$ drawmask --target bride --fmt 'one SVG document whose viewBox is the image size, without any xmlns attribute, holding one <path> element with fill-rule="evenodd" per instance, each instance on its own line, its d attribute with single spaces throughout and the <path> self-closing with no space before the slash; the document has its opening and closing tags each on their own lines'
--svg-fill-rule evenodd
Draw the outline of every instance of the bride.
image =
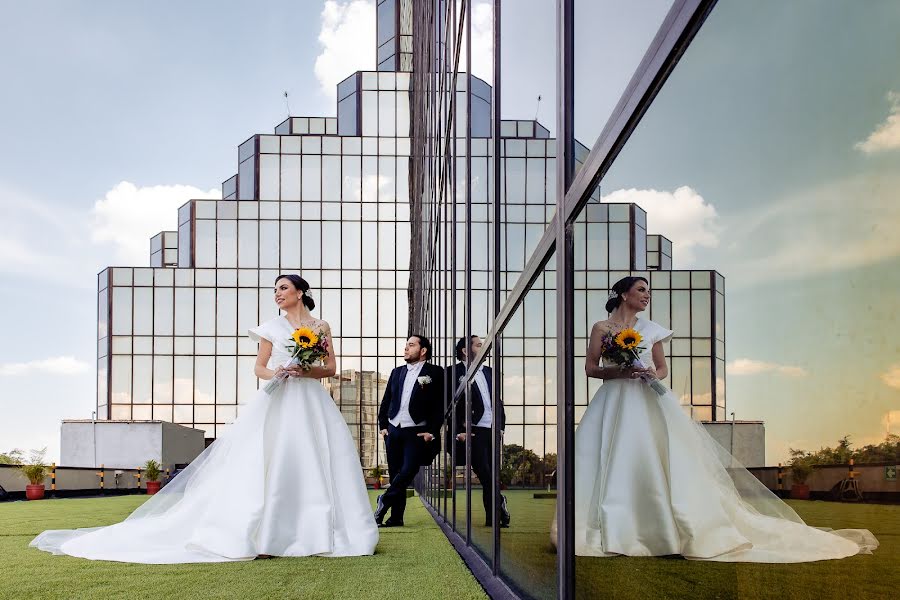
<svg viewBox="0 0 900 600">
<path fill-rule="evenodd" d="M 307 282 L 297 275 L 280 275 L 275 281 L 275 302 L 284 314 L 251 329 L 248 335 L 260 344 L 254 373 L 263 380 L 286 376 L 285 381 L 269 395 L 261 389 L 227 430 L 170 483 L 120 523 L 105 527 L 71 530 L 44 531 L 30 545 L 46 551 L 97 560 L 158 564 L 236 561 L 271 556 L 353 556 L 373 554 L 379 537 L 362 475 L 359 458 L 346 423 L 319 379 L 335 374 L 334 346 L 329 343 L 327 359 L 305 370 L 298 366 L 284 368 L 291 356 L 285 348 L 295 330 L 306 327 L 331 340 L 329 324 L 310 316 L 315 305 Z"/>
<path fill-rule="evenodd" d="M 586 375 L 604 380 L 578 426 L 575 441 L 575 553 L 580 556 L 651 556 L 680 555 L 688 559 L 730 562 L 789 563 L 841 558 L 873 551 L 879 544 L 868 530 L 828 530 L 807 526 L 789 506 L 768 490 L 683 411 L 675 394 L 660 386 L 661 396 L 640 378 L 666 378 L 668 371 L 663 346 L 674 332 L 637 315 L 648 307 L 651 293 L 646 278 L 626 277 L 614 284 L 606 308 L 611 318 L 594 324 L 586 356 Z M 608 333 L 615 335 L 626 329 L 635 329 L 642 337 L 640 357 L 646 368 L 627 368 L 601 363 L 601 339 Z M 555 546 L 557 529 L 555 517 L 550 534 Z"/>
</svg>

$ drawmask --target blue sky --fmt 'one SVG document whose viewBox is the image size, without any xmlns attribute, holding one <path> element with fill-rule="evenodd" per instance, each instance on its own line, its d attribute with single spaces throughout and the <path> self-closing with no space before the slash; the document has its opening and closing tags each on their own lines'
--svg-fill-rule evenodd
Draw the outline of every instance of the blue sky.
<svg viewBox="0 0 900 600">
<path fill-rule="evenodd" d="M 855 441 L 876 441 L 892 423 L 900 425 L 900 351 L 893 308 L 899 303 L 900 149 L 900 7 L 885 0 L 849 5 L 808 1 L 746 3 L 722 0 L 602 186 L 607 198 L 641 203 L 649 212 L 650 229 L 674 239 L 676 268 L 717 268 L 727 279 L 728 399 L 738 418 L 767 420 L 770 461 L 781 459 L 789 445 L 816 447 L 849 432 Z M 0 127 L 6 142 L 0 152 L 0 286 L 5 344 L 0 349 L 0 450 L 49 446 L 51 458 L 58 452 L 60 419 L 88 417 L 94 407 L 95 274 L 109 264 L 147 264 L 148 235 L 174 226 L 174 208 L 191 197 L 216 196 L 220 182 L 235 173 L 237 144 L 256 132 L 270 132 L 286 115 L 285 90 L 294 115 L 334 115 L 333 84 L 354 70 L 373 67 L 374 16 L 372 2 L 236 3 L 178 3 L 58 2 L 8 3 L 0 51 L 0 77 L 7 92 L 0 97 Z M 667 9 L 668 2 L 643 0 L 626 5 L 581 0 L 576 53 L 578 136 L 591 145 Z M 554 2 L 525 0 L 504 14 L 504 116 L 538 119 L 554 130 Z M 490 77 L 490 12 L 488 2 L 474 3 L 474 73 Z"/>
</svg>

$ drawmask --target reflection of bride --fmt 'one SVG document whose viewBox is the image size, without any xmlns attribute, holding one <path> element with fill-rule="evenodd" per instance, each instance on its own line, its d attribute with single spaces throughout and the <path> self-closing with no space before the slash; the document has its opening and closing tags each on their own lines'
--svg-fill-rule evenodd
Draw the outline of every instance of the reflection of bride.
<svg viewBox="0 0 900 600">
<path fill-rule="evenodd" d="M 284 371 L 287 379 L 270 395 L 261 389 L 227 430 L 181 473 L 122 522 L 106 527 L 42 532 L 30 545 L 50 552 L 98 560 L 160 564 L 249 560 L 259 556 L 353 556 L 373 554 L 378 538 L 356 448 L 343 417 L 319 379 L 333 375 L 336 366 L 332 344 L 322 366 L 284 368 L 291 356 L 286 347 L 295 329 L 309 327 L 308 337 L 332 337 L 327 323 L 313 318 L 308 311 L 316 306 L 308 292 L 310 286 L 298 275 L 283 275 L 275 280 L 275 303 L 285 313 L 250 330 L 250 337 L 260 343 L 255 372 L 260 379 L 268 380 Z"/>
<path fill-rule="evenodd" d="M 607 307 L 610 318 L 593 326 L 586 359 L 586 375 L 604 380 L 582 418 L 575 437 L 575 553 L 581 556 L 648 556 L 681 555 L 688 559 L 730 562 L 792 563 L 841 558 L 873 551 L 879 544 L 868 530 L 828 530 L 807 526 L 798 515 L 747 471 L 682 410 L 675 395 L 669 389 L 661 396 L 638 378 L 643 374 L 663 378 L 669 373 L 662 345 L 674 333 L 637 315 L 647 308 L 650 298 L 649 282 L 639 277 L 627 277 L 614 284 Z M 630 327 L 643 337 L 641 359 L 647 369 L 601 365 L 600 338 L 608 332 L 616 333 Z M 556 519 L 550 536 L 556 544 Z"/>
</svg>

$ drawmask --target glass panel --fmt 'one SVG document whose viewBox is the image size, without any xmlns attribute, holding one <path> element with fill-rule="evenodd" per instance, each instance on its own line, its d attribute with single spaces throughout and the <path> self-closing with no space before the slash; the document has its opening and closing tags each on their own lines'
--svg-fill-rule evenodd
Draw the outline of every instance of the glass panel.
<svg viewBox="0 0 900 600">
<path fill-rule="evenodd" d="M 133 356 L 133 402 L 136 404 L 147 404 L 151 403 L 152 397 L 152 356 Z"/>
<path fill-rule="evenodd" d="M 154 404 L 171 404 L 173 400 L 173 357 L 169 356 L 155 356 L 153 362 L 153 400 Z"/>
<path fill-rule="evenodd" d="M 153 292 L 152 288 L 134 288 L 133 292 L 134 296 L 134 333 L 137 335 L 152 335 L 153 331 Z"/>
<path fill-rule="evenodd" d="M 132 331 L 132 292 L 131 288 L 113 287 L 113 304 L 112 335 L 131 335 Z"/>
<path fill-rule="evenodd" d="M 237 303 L 237 290 L 224 288 L 217 289 L 217 303 L 215 308 L 216 326 L 216 334 L 220 336 L 224 335 L 231 336 L 236 335 Z"/>
<path fill-rule="evenodd" d="M 238 199 L 245 200 L 256 199 L 256 157 L 252 155 L 249 159 L 245 160 L 239 164 L 238 180 L 239 184 Z"/>
<path fill-rule="evenodd" d="M 174 325 L 173 288 L 154 288 L 154 335 L 172 335 Z"/>
<path fill-rule="evenodd" d="M 321 187 L 320 183 L 321 177 L 321 156 L 313 155 L 303 155 L 302 160 L 302 199 L 306 201 L 321 199 Z"/>
<path fill-rule="evenodd" d="M 205 268 L 214 267 L 216 263 L 215 250 L 216 250 L 215 233 L 215 221 L 209 220 L 197 220 L 195 223 L 195 238 L 196 242 L 195 253 L 195 261 L 194 266 L 200 268 Z"/>
<path fill-rule="evenodd" d="M 195 290 L 195 319 L 196 335 L 209 336 L 215 335 L 215 318 L 216 314 L 215 299 L 215 289 L 199 288 Z"/>
<path fill-rule="evenodd" d="M 259 263 L 259 254 L 258 221 L 254 221 L 242 220 L 238 222 L 238 254 L 237 258 L 239 267 L 257 267 Z"/>
<path fill-rule="evenodd" d="M 301 199 L 301 157 L 298 155 L 282 155 L 280 169 L 280 198 L 283 200 L 297 200 Z M 273 199 L 279 196 L 272 196 Z"/>
<path fill-rule="evenodd" d="M 113 356 L 111 363 L 111 402 L 119 404 L 130 404 L 132 400 L 131 388 L 132 382 L 131 374 L 132 372 L 132 360 L 131 356 Z"/>
<path fill-rule="evenodd" d="M 262 268 L 273 268 L 277 269 L 279 265 L 279 222 L 264 220 L 260 221 L 259 244 L 260 242 L 259 254 L 259 266 Z"/>
</svg>

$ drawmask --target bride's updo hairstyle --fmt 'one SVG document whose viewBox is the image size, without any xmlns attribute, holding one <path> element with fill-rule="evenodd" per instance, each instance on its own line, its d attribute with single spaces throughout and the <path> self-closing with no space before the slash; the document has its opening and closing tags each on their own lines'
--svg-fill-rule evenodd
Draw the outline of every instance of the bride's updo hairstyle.
<svg viewBox="0 0 900 600">
<path fill-rule="evenodd" d="M 605 308 L 608 313 L 612 313 L 622 302 L 622 294 L 627 293 L 637 281 L 643 281 L 649 285 L 648 279 L 641 277 L 629 276 L 621 279 L 612 286 Z"/>
<path fill-rule="evenodd" d="M 298 275 L 294 274 L 280 274 L 275 281 L 276 285 L 280 279 L 286 279 L 292 283 L 297 290 L 303 292 L 302 301 L 305 306 L 311 311 L 316 307 L 315 303 L 309 292 L 310 287 L 307 281 Z"/>
</svg>

